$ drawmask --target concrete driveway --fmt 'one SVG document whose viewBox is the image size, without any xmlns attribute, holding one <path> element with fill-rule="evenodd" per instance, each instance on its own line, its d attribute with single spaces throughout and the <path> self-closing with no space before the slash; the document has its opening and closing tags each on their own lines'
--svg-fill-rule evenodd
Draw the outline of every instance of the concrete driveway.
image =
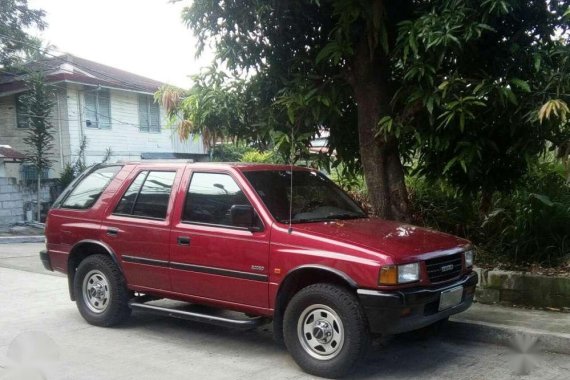
<svg viewBox="0 0 570 380">
<path fill-rule="evenodd" d="M 80 316 L 67 294 L 66 278 L 45 271 L 36 256 L 42 244 L 22 244 L 12 246 L 0 244 L 0 379 L 32 379 L 33 377 L 15 377 L 16 372 L 27 366 L 57 353 L 59 360 L 42 364 L 48 379 L 162 379 L 301 379 L 310 378 L 299 369 L 284 349 L 273 343 L 270 326 L 246 332 L 137 313 L 123 326 L 115 328 L 99 328 L 88 325 Z M 360 379 L 520 379 L 513 371 L 513 357 L 505 347 L 440 338 L 418 341 L 405 337 L 397 337 L 388 341 L 375 344 L 362 364 L 350 378 Z M 524 379 L 568 379 L 570 375 L 570 361 L 567 356 L 554 354 L 540 354 L 535 358 L 537 365 Z M 18 361 L 22 338 L 39 337 L 29 332 L 37 332 L 46 339 L 50 338 L 54 341 L 43 352 L 39 349 L 24 362 Z"/>
</svg>

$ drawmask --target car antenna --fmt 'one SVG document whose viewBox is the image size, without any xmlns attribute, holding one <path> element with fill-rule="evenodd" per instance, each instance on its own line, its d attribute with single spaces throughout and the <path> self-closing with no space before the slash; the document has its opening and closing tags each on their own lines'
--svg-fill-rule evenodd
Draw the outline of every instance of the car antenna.
<svg viewBox="0 0 570 380">
<path fill-rule="evenodd" d="M 293 170 L 294 148 L 294 129 L 292 125 L 291 132 L 291 137 L 290 144 L 291 142 L 290 157 L 289 159 L 290 163 L 290 191 L 289 214 L 289 224 L 288 233 L 291 234 L 292 232 L 292 218 L 293 196 Z"/>
</svg>

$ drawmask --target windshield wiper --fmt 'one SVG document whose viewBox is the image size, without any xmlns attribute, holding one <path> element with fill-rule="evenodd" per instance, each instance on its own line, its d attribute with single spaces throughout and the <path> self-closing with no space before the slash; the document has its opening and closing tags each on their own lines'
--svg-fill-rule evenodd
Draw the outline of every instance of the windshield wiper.
<svg viewBox="0 0 570 380">
<path fill-rule="evenodd" d="M 334 219 L 346 220 L 351 219 L 355 219 L 366 218 L 367 216 L 363 214 L 342 213 L 341 213 L 339 214 L 335 214 L 327 216 L 325 219 L 329 220 Z"/>
<path fill-rule="evenodd" d="M 292 224 L 305 223 L 320 222 L 324 222 L 332 220 L 342 220 L 355 219 L 366 218 L 367 216 L 363 214 L 362 215 L 358 215 L 347 213 L 337 214 L 329 215 L 324 217 L 312 218 L 306 218 L 292 219 L 291 222 Z M 290 220 L 283 220 L 282 223 L 288 224 Z"/>
<path fill-rule="evenodd" d="M 325 218 L 302 218 L 298 219 L 292 219 L 291 222 L 293 224 L 303 223 L 320 222 L 324 222 L 329 220 L 331 219 Z M 288 222 L 289 221 L 285 222 L 288 223 Z"/>
</svg>

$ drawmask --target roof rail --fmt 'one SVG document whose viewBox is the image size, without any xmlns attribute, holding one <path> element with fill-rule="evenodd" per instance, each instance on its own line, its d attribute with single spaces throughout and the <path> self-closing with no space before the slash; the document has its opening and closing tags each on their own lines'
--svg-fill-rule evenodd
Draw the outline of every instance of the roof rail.
<svg viewBox="0 0 570 380">
<path fill-rule="evenodd" d="M 196 161 L 193 159 L 142 159 L 140 160 L 118 160 L 115 162 L 119 164 L 123 164 L 148 163 L 193 163 Z"/>
</svg>

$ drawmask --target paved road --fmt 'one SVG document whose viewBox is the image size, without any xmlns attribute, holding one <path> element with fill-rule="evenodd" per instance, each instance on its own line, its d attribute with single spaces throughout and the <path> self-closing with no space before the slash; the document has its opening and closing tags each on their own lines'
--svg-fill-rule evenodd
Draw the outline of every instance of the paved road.
<svg viewBox="0 0 570 380">
<path fill-rule="evenodd" d="M 121 327 L 106 329 L 90 326 L 81 319 L 73 303 L 68 300 L 66 279 L 43 271 L 36 252 L 42 247 L 38 244 L 0 245 L 0 379 L 32 379 L 32 376 L 14 377 L 18 362 L 14 360 L 17 345 L 10 343 L 35 331 L 45 334 L 55 341 L 44 355 L 59 353 L 59 360 L 47 368 L 49 379 L 81 380 L 86 379 L 249 379 L 305 379 L 310 377 L 301 372 L 286 352 L 272 341 L 269 327 L 245 332 L 136 313 L 127 324 Z M 351 379 L 515 379 L 522 378 L 513 372 L 511 351 L 504 347 L 438 338 L 420 342 L 404 337 L 398 337 L 386 342 L 377 342 Z M 570 379 L 570 357 L 543 353 L 536 356 L 537 366 L 525 379 Z"/>
</svg>

